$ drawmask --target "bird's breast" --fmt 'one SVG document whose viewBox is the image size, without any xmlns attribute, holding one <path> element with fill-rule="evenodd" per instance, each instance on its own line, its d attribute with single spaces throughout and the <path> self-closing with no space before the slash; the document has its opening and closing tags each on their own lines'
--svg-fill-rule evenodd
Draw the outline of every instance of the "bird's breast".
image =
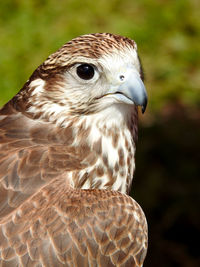
<svg viewBox="0 0 200 267">
<path fill-rule="evenodd" d="M 77 143 L 80 148 L 80 142 L 83 144 L 83 140 L 85 140 L 84 146 L 88 147 L 87 148 L 87 155 L 85 155 L 85 161 L 86 167 L 81 170 L 71 172 L 71 183 L 74 188 L 78 188 L 87 189 L 92 188 L 116 190 L 127 194 L 130 188 L 135 167 L 135 162 L 134 158 L 135 152 L 135 146 L 132 135 L 129 129 L 124 124 L 122 128 L 112 125 L 112 127 L 107 127 L 106 124 L 99 124 L 97 123 L 92 125 L 92 126 L 85 136 L 81 138 L 77 136 Z M 86 127 L 87 122 L 83 123 Z M 78 143 L 78 139 L 82 141 L 79 142 Z"/>
</svg>

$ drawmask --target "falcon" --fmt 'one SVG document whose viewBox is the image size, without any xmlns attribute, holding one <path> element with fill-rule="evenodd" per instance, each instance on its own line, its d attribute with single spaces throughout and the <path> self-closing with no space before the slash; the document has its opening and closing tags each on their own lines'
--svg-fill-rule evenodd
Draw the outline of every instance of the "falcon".
<svg viewBox="0 0 200 267">
<path fill-rule="evenodd" d="M 81 36 L 71 40 L 50 56 L 36 69 L 20 91 L 0 111 L 0 266 L 90 266 L 115 267 L 142 266 L 147 250 L 147 225 L 144 213 L 139 205 L 128 194 L 130 189 L 135 168 L 135 151 L 137 136 L 137 123 L 138 105 L 144 113 L 147 103 L 147 95 L 143 80 L 143 74 L 141 64 L 137 52 L 137 45 L 133 40 L 116 35 L 105 33 L 95 33 Z"/>
</svg>

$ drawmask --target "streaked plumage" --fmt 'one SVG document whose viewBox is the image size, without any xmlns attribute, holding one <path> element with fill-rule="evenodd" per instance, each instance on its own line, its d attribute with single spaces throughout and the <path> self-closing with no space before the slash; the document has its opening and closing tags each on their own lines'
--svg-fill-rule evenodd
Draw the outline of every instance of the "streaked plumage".
<svg viewBox="0 0 200 267">
<path fill-rule="evenodd" d="M 146 254 L 147 244 L 147 226 L 145 217 L 141 208 L 133 199 L 128 196 L 135 167 L 135 144 L 137 137 L 137 106 L 141 105 L 145 111 L 147 100 L 145 88 L 142 81 L 143 75 L 135 42 L 127 38 L 110 34 L 102 33 L 81 36 L 69 42 L 52 55 L 41 65 L 35 71 L 19 93 L 0 110 L 0 260 L 1 266 L 134 266 L 142 266 Z"/>
</svg>

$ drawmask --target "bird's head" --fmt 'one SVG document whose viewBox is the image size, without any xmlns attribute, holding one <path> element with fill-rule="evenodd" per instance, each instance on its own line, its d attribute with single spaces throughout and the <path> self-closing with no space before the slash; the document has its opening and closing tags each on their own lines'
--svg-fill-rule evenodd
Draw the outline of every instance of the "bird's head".
<svg viewBox="0 0 200 267">
<path fill-rule="evenodd" d="M 137 47 L 135 42 L 127 38 L 116 35 L 105 33 L 84 35 L 74 39 L 63 46 L 56 52 L 48 57 L 46 61 L 37 68 L 21 92 L 22 95 L 28 92 L 27 100 L 29 104 L 27 106 L 28 111 L 38 117 L 38 114 L 55 118 L 62 114 L 68 115 L 77 114 L 90 114 L 104 110 L 112 105 L 135 106 L 142 106 L 142 112 L 144 112 L 147 104 L 147 95 L 145 87 L 143 83 L 143 74 L 141 64 L 137 52 Z"/>
</svg>

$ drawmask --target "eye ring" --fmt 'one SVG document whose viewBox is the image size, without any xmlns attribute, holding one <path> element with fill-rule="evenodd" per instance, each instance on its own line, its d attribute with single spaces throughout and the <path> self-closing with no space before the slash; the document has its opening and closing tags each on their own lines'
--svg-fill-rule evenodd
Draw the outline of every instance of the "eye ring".
<svg viewBox="0 0 200 267">
<path fill-rule="evenodd" d="M 94 67 L 91 65 L 86 63 L 82 63 L 84 64 L 80 64 L 76 69 L 76 72 L 79 77 L 80 78 L 84 80 L 89 80 L 93 78 L 95 73 Z"/>
</svg>

